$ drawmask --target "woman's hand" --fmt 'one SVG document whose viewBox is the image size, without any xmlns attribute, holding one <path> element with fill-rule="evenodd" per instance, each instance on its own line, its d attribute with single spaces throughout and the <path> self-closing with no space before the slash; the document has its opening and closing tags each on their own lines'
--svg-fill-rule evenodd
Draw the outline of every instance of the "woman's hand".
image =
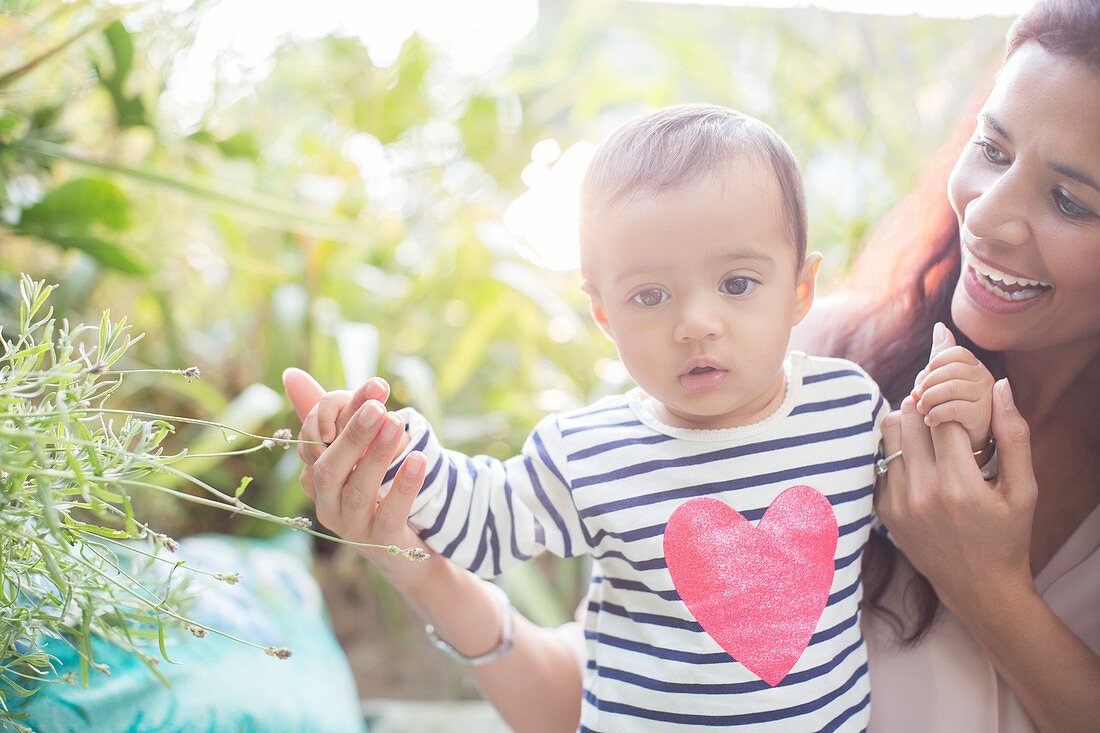
<svg viewBox="0 0 1100 733">
<path fill-rule="evenodd" d="M 317 445 L 299 445 L 299 453 L 305 464 L 300 477 L 301 486 L 315 503 L 318 520 L 326 527 L 346 540 L 405 549 L 424 546 L 406 523 L 412 504 L 423 482 L 426 463 L 423 454 L 414 451 L 405 458 L 394 479 L 391 490 L 383 497 L 379 497 L 383 477 L 403 445 L 405 433 L 399 416 L 387 412 L 379 400 L 388 397 L 388 387 L 380 380 L 372 380 L 355 392 L 327 393 L 307 372 L 292 368 L 284 371 L 283 380 L 287 395 L 303 423 L 300 439 L 314 441 Z M 395 587 L 404 588 L 417 584 L 427 572 L 427 563 L 413 562 L 380 549 L 357 548 Z M 333 424 L 345 406 L 356 401 L 361 402 L 327 446 L 320 445 L 322 426 Z"/>
<path fill-rule="evenodd" d="M 887 420 L 883 436 L 887 452 L 902 450 L 902 456 L 890 463 L 884 488 L 875 499 L 878 513 L 908 559 L 930 582 L 944 604 L 959 618 L 1015 693 L 1040 731 L 1092 731 L 1100 714 L 1100 658 L 1057 616 L 1036 590 L 1030 559 L 1032 522 L 1038 490 L 1031 459 L 1028 425 L 1016 408 L 1006 379 L 993 385 L 992 428 L 998 444 L 999 476 L 986 483 L 973 460 L 966 431 L 956 422 L 928 428 L 910 396 Z"/>
<path fill-rule="evenodd" d="M 1030 558 L 1030 541 L 1037 486 L 1032 466 L 1028 426 L 1016 408 L 1007 379 L 994 384 L 992 406 L 992 429 L 998 444 L 999 476 L 990 482 L 984 481 L 973 459 L 970 439 L 962 426 L 954 421 L 929 428 L 911 396 L 904 400 L 899 411 L 888 416 L 883 432 L 887 455 L 901 449 L 902 455 L 890 463 L 883 488 L 876 499 L 876 509 L 905 556 L 932 584 L 943 602 L 966 622 L 970 616 L 995 611 L 998 604 L 1021 593 L 1035 595 Z"/>
</svg>

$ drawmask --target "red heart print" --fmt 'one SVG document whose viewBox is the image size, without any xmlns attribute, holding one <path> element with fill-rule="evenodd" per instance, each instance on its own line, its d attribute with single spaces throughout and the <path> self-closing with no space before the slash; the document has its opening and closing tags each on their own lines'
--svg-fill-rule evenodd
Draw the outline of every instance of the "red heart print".
<svg viewBox="0 0 1100 733">
<path fill-rule="evenodd" d="M 693 498 L 678 507 L 667 522 L 663 543 L 666 563 L 677 592 L 699 624 L 729 654 L 771 686 L 778 684 L 800 658 L 817 626 L 829 596 L 833 580 L 838 530 L 835 514 L 827 498 L 810 486 L 794 486 L 783 491 L 771 504 L 755 527 L 735 510 L 715 498 Z"/>
</svg>

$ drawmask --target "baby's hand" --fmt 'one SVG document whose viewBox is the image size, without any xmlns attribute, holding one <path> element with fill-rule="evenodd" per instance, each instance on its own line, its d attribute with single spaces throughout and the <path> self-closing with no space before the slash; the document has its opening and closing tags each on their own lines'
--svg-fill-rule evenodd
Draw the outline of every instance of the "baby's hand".
<svg viewBox="0 0 1100 733">
<path fill-rule="evenodd" d="M 305 441 L 312 441 L 326 445 L 299 445 L 300 452 L 304 461 L 311 464 L 319 457 L 325 446 L 332 443 L 363 404 L 371 400 L 383 403 L 388 399 L 390 391 L 389 385 L 381 377 L 374 377 L 363 384 L 353 392 L 348 390 L 336 390 L 326 393 L 316 404 L 304 420 L 300 438 Z"/>
<path fill-rule="evenodd" d="M 989 445 L 993 377 L 985 366 L 966 348 L 956 345 L 953 335 L 943 324 L 937 322 L 933 334 L 933 347 L 929 363 L 917 376 L 912 394 L 917 404 L 917 411 L 923 415 L 925 424 L 932 427 L 951 421 L 959 422 L 967 429 L 974 452 L 982 451 Z"/>
</svg>

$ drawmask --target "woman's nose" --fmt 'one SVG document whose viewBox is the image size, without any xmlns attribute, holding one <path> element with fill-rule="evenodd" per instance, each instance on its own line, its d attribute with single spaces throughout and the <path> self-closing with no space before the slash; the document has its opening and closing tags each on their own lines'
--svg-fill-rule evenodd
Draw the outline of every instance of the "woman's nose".
<svg viewBox="0 0 1100 733">
<path fill-rule="evenodd" d="M 970 234 L 978 239 L 993 240 L 1007 244 L 1019 245 L 1027 241 L 1030 231 L 1028 218 L 1032 207 L 1029 197 L 1026 177 L 1013 170 L 1009 170 L 979 188 L 974 196 L 966 205 L 963 225 Z"/>
<path fill-rule="evenodd" d="M 678 320 L 674 330 L 674 339 L 678 342 L 684 343 L 694 340 L 701 340 L 718 338 L 723 333 L 723 322 L 716 308 L 705 298 L 700 297 L 691 299 L 683 305 L 678 315 Z"/>
</svg>

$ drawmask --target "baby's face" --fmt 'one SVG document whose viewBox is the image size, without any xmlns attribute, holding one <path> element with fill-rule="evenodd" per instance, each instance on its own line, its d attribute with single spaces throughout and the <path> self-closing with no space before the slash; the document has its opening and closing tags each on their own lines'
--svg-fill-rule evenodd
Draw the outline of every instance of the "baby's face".
<svg viewBox="0 0 1100 733">
<path fill-rule="evenodd" d="M 772 171 L 750 160 L 737 160 L 724 171 L 683 187 L 639 196 L 605 206 L 582 206 L 580 229 L 585 281 L 596 320 L 615 342 L 621 358 L 635 382 L 659 404 L 659 412 L 670 425 L 693 428 L 720 428 L 751 424 L 773 412 L 786 394 L 782 367 L 792 327 L 805 315 L 813 296 L 813 277 L 817 254 L 795 267 L 795 250 L 783 215 L 781 191 Z"/>
</svg>

